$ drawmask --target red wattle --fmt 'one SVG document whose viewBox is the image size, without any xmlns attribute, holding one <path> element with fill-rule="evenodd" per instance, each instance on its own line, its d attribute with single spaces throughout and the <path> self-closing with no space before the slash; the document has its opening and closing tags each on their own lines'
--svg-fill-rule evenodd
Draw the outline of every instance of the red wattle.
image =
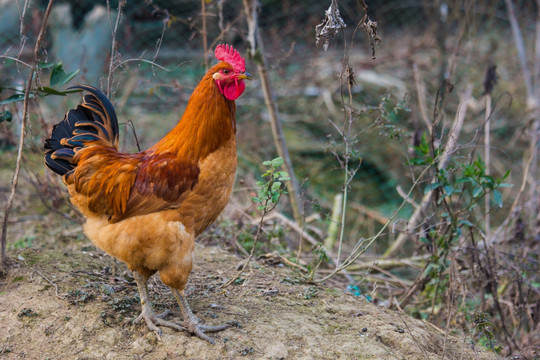
<svg viewBox="0 0 540 360">
<path fill-rule="evenodd" d="M 243 80 L 239 80 L 241 81 L 230 82 L 223 87 L 222 92 L 225 97 L 229 100 L 236 100 L 243 92 L 245 88 L 245 85 Z"/>
</svg>

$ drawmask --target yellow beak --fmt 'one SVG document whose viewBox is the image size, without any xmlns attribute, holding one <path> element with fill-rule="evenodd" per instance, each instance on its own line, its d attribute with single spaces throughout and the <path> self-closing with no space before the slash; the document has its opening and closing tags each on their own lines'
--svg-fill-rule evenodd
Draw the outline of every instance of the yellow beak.
<svg viewBox="0 0 540 360">
<path fill-rule="evenodd" d="M 244 80 L 244 79 L 248 80 L 252 80 L 252 77 L 247 71 L 242 74 L 241 74 L 236 78 L 239 80 Z"/>
</svg>

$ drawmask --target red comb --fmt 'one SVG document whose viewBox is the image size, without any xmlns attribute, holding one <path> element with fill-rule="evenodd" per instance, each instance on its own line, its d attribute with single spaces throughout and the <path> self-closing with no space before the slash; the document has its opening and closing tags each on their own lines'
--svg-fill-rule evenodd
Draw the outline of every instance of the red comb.
<svg viewBox="0 0 540 360">
<path fill-rule="evenodd" d="M 229 63 L 236 71 L 241 72 L 245 72 L 245 60 L 232 46 L 228 45 L 218 45 L 215 50 L 215 55 L 216 59 Z"/>
</svg>

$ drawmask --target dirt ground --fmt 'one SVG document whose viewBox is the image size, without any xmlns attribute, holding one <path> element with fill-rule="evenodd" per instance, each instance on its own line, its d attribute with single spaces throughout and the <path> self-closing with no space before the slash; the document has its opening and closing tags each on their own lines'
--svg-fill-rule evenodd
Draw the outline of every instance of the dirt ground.
<svg viewBox="0 0 540 360">
<path fill-rule="evenodd" d="M 214 346 L 188 334 L 164 328 L 161 341 L 142 324 L 131 324 L 140 308 L 135 282 L 126 268 L 91 246 L 76 250 L 57 251 L 28 249 L 13 251 L 9 254 L 13 264 L 8 276 L 2 279 L 0 290 L 0 359 L 250 359 L 442 359 L 498 359 L 495 354 L 472 348 L 464 339 L 448 336 L 428 323 L 374 305 L 363 299 L 335 289 L 300 283 L 294 271 L 279 264 L 269 264 L 259 261 L 252 263 L 249 271 L 234 284 L 224 289 L 218 287 L 237 272 L 235 268 L 241 259 L 219 248 L 196 246 L 196 262 L 187 291 L 189 301 L 195 313 L 211 325 L 237 319 L 240 325 L 212 335 L 217 342 Z M 151 300 L 157 310 L 173 309 L 170 319 L 178 318 L 180 312 L 167 288 L 154 276 L 150 281 Z"/>
</svg>

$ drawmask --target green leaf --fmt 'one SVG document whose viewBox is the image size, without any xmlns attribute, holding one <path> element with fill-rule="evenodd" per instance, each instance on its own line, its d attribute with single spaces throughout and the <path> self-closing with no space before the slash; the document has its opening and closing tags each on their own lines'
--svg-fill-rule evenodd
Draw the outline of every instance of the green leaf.
<svg viewBox="0 0 540 360">
<path fill-rule="evenodd" d="M 15 94 L 0 102 L 0 105 L 4 105 L 12 103 L 19 102 L 24 100 L 24 94 Z M 29 96 L 29 98 L 32 98 L 33 96 L 32 92 Z"/>
<path fill-rule="evenodd" d="M 473 191 L 472 195 L 473 195 L 474 198 L 476 198 L 480 196 L 483 190 L 483 188 L 481 187 L 476 187 Z"/>
<path fill-rule="evenodd" d="M 427 185 L 424 190 L 424 194 L 426 194 L 431 191 L 441 186 L 442 184 L 437 182 L 436 183 L 432 183 Z"/>
<path fill-rule="evenodd" d="M 424 237 L 421 237 L 419 238 L 420 242 L 430 245 L 431 243 L 431 242 L 428 238 Z"/>
<path fill-rule="evenodd" d="M 444 190 L 447 196 L 449 196 L 453 194 L 454 190 L 453 186 L 449 185 L 445 185 L 444 188 Z"/>
<path fill-rule="evenodd" d="M 276 159 L 271 160 L 271 165 L 276 168 L 281 167 L 284 163 L 284 162 L 283 158 L 279 157 L 275 158 Z"/>
<path fill-rule="evenodd" d="M 42 63 L 38 63 L 38 69 L 44 69 L 53 67 L 56 64 L 52 63 L 46 63 L 40 62 Z"/>
<path fill-rule="evenodd" d="M 498 190 L 494 190 L 493 193 L 493 197 L 495 202 L 499 208 L 502 208 L 503 204 L 503 200 L 502 195 Z"/>
<path fill-rule="evenodd" d="M 8 111 L 0 111 L 0 123 L 4 121 L 10 122 L 12 119 L 12 114 Z"/>
<path fill-rule="evenodd" d="M 74 78 L 79 72 L 79 70 L 71 71 L 73 72 L 66 73 L 63 68 L 62 63 L 59 63 L 54 66 L 52 71 L 51 73 L 50 82 L 50 86 L 52 87 L 56 86 L 57 87 L 61 87 L 63 86 Z"/>
<path fill-rule="evenodd" d="M 47 95 L 55 95 L 66 96 L 66 93 L 49 87 L 40 87 L 38 90 L 41 92 L 45 93 Z"/>
<path fill-rule="evenodd" d="M 278 181 L 277 181 L 272 184 L 271 189 L 274 192 L 279 191 L 279 190 L 281 187 L 282 183 Z"/>
</svg>

